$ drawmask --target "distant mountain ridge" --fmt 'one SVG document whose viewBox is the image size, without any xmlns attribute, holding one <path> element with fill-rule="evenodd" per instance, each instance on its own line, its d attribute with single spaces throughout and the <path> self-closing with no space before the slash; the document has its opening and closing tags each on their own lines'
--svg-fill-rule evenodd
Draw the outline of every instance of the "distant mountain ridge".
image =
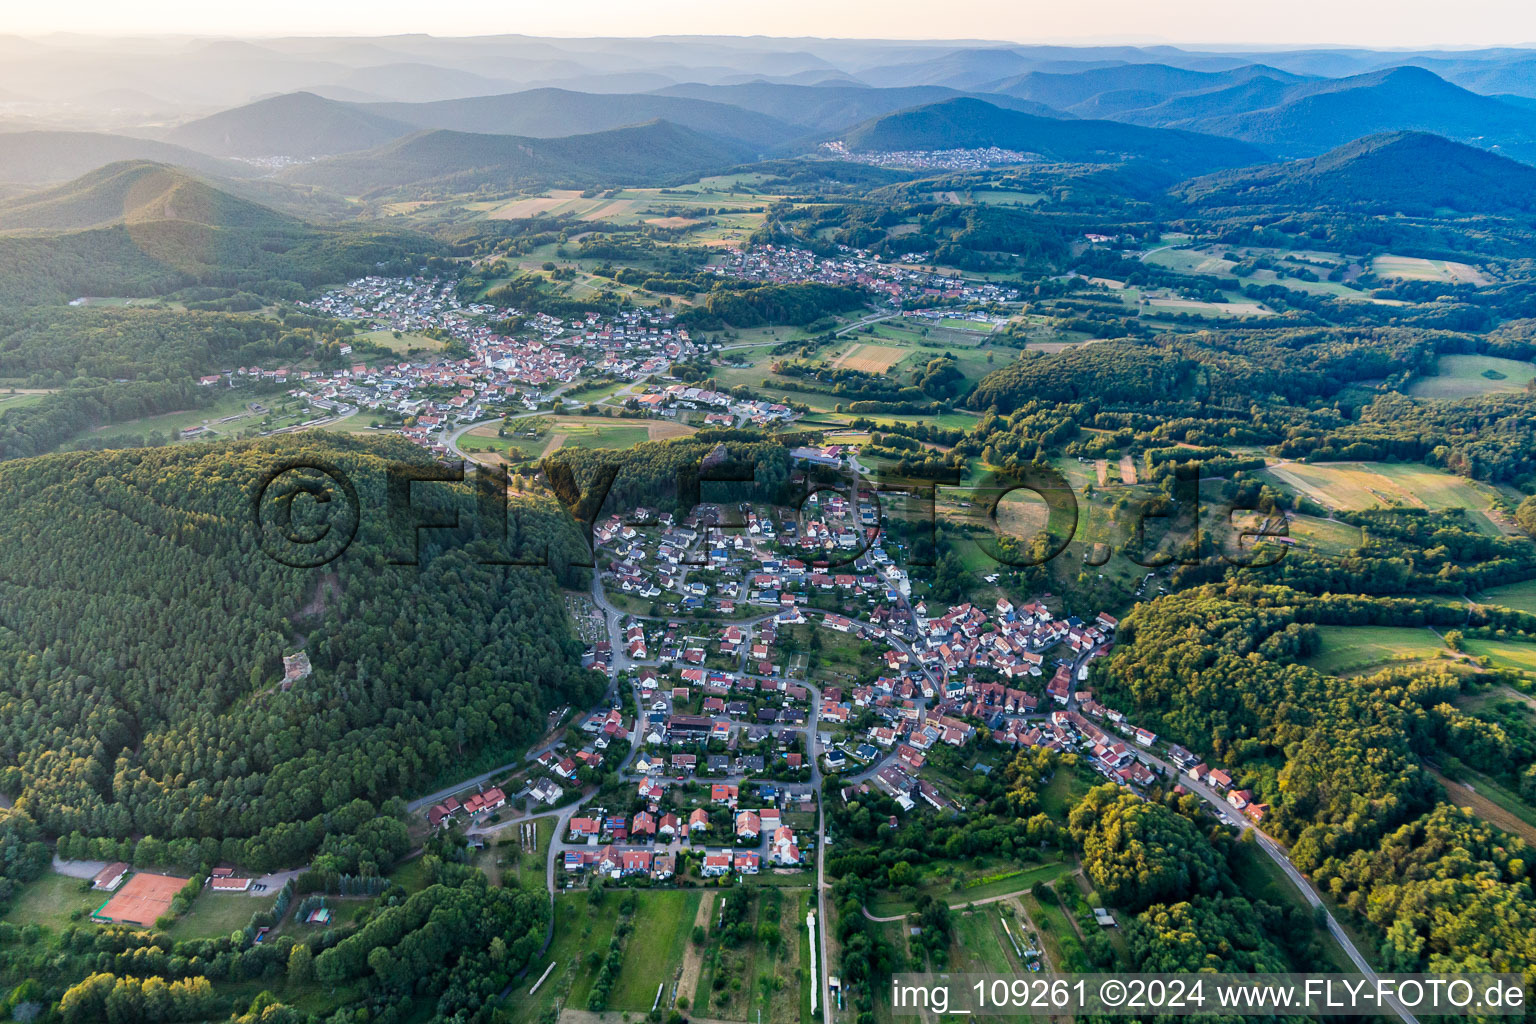
<svg viewBox="0 0 1536 1024">
<path fill-rule="evenodd" d="M 997 94 L 976 95 L 941 86 L 919 86 L 892 88 L 873 88 L 861 85 L 797 85 L 759 81 L 732 85 L 709 85 L 690 83 L 661 90 L 661 94 L 712 100 L 764 114 L 817 133 L 836 131 L 853 126 L 879 115 L 955 98 L 975 98 L 1009 109 L 1045 116 L 1063 117 L 1068 115 L 1032 100 Z"/>
<path fill-rule="evenodd" d="M 415 126 L 372 113 L 359 105 L 331 100 L 306 91 L 278 96 L 228 110 L 178 126 L 166 136 L 170 142 L 216 156 L 252 159 L 279 157 L 307 159 L 371 149 L 415 131 Z"/>
<path fill-rule="evenodd" d="M 548 138 L 604 131 L 662 120 L 703 133 L 735 139 L 766 150 L 805 133 L 786 121 L 745 108 L 688 96 L 639 93 L 598 94 L 554 88 L 541 88 L 512 93 L 426 103 L 366 104 L 359 109 L 415 128 Z"/>
<path fill-rule="evenodd" d="M 1171 190 L 1180 200 L 1202 207 L 1278 206 L 1299 208 L 1352 207 L 1379 213 L 1431 214 L 1446 208 L 1469 213 L 1536 213 L 1536 168 L 1425 132 L 1381 133 L 1357 140 L 1315 158 L 1214 173 L 1185 182 Z"/>
<path fill-rule="evenodd" d="M 1460 88 L 1424 69 L 1404 66 L 1343 79 L 1305 81 L 1291 86 L 1273 106 L 1242 113 L 1186 119 L 1182 126 L 1238 138 L 1272 149 L 1281 156 L 1310 156 L 1372 133 L 1406 130 L 1429 132 L 1486 149 L 1497 149 L 1513 156 L 1536 157 L 1536 114 Z"/>
<path fill-rule="evenodd" d="M 67 181 L 111 163 L 126 160 L 147 160 L 187 167 L 198 171 L 230 176 L 246 174 L 248 170 L 196 151 L 166 142 L 98 132 L 28 130 L 0 134 L 0 182 L 39 185 Z"/>
<path fill-rule="evenodd" d="M 1051 161 L 1093 163 L 1140 159 L 1161 163 L 1185 173 L 1251 164 L 1267 159 L 1263 151 L 1241 142 L 1189 132 L 1149 128 L 1112 121 L 1052 119 L 1003 109 L 977 99 L 961 98 L 878 117 L 840 136 L 850 150 L 867 152 L 983 148 L 994 146 L 1034 154 Z"/>
</svg>

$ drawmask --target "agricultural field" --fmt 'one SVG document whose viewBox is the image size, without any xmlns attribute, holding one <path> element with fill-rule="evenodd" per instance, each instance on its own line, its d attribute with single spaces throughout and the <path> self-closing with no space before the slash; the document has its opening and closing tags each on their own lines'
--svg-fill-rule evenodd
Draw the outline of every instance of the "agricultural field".
<svg viewBox="0 0 1536 1024">
<path fill-rule="evenodd" d="M 1482 272 L 1466 263 L 1391 255 L 1383 255 L 1373 258 L 1371 269 L 1379 277 L 1409 280 L 1470 284 L 1484 286 L 1492 283 L 1492 279 Z"/>
<path fill-rule="evenodd" d="M 1179 273 L 1222 278 L 1236 289 L 1250 282 L 1256 285 L 1281 284 L 1286 288 L 1318 295 L 1331 295 L 1339 298 L 1369 301 L 1368 296 L 1344 283 L 1325 280 L 1305 280 L 1294 275 L 1303 270 L 1325 279 L 1332 269 L 1347 268 L 1350 263 L 1337 253 L 1289 251 L 1285 250 L 1211 245 L 1191 248 L 1166 248 L 1148 253 L 1144 261 Z M 1245 261 L 1267 259 L 1279 267 L 1258 269 L 1243 278 L 1233 272 L 1239 263 L 1226 258 L 1229 252 Z"/>
<path fill-rule="evenodd" d="M 961 973 L 1004 975 L 1017 975 L 1024 968 L 1003 931 L 997 906 L 983 905 L 970 910 L 951 911 L 951 928 L 950 969 Z"/>
<path fill-rule="evenodd" d="M 1319 650 L 1304 662 L 1324 673 L 1337 674 L 1365 670 L 1393 662 L 1434 660 L 1449 652 L 1441 638 L 1427 628 L 1362 626 L 1317 626 L 1321 643 Z"/>
<path fill-rule="evenodd" d="M 907 357 L 908 352 L 905 348 L 856 342 L 846 348 L 830 361 L 830 365 L 835 368 L 843 368 L 881 375 Z"/>
<path fill-rule="evenodd" d="M 1360 510 L 1396 506 L 1431 509 L 1462 509 L 1486 511 L 1498 495 L 1486 485 L 1418 464 L 1365 462 L 1314 463 L 1285 462 L 1268 466 L 1262 472 L 1289 490 L 1299 492 L 1331 509 Z"/>
<path fill-rule="evenodd" d="M 500 423 L 485 424 L 468 431 L 461 439 L 461 447 L 467 451 L 487 450 L 499 453 L 513 452 L 525 459 L 535 459 L 549 455 L 563 447 L 624 449 L 645 441 L 681 437 L 695 432 L 695 428 L 670 420 L 613 419 L 602 417 L 563 416 L 559 417 L 541 417 L 537 432 L 530 438 L 522 430 L 511 436 L 499 437 Z"/>
<path fill-rule="evenodd" d="M 1441 399 L 1459 399 L 1488 394 L 1524 392 L 1536 374 L 1536 364 L 1524 361 L 1477 355 L 1444 355 L 1437 360 L 1437 375 L 1419 378 L 1409 387 L 1409 393 L 1415 397 Z"/>
</svg>

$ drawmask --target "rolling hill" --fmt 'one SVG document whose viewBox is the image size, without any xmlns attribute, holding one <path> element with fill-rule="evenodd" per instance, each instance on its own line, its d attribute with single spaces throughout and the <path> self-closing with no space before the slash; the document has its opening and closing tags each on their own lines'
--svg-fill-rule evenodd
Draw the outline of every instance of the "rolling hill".
<svg viewBox="0 0 1536 1024">
<path fill-rule="evenodd" d="M 538 183 L 578 186 L 661 183 L 708 170 L 721 169 L 751 159 L 754 151 L 744 144 L 707 135 L 663 120 L 647 124 L 595 133 L 547 139 L 438 130 L 418 133 L 371 151 L 289 168 L 281 179 L 355 195 L 407 187 L 423 187 L 457 191 Z"/>
<path fill-rule="evenodd" d="M 274 97 L 224 111 L 179 126 L 168 134 L 167 141 L 214 156 L 254 159 L 281 157 L 307 159 L 370 149 L 411 133 L 415 126 L 395 121 L 352 104 L 329 100 L 306 91 Z"/>
<path fill-rule="evenodd" d="M 960 98 L 876 118 L 842 135 L 842 140 L 850 150 L 868 152 L 997 147 L 1040 155 L 1050 161 L 1082 163 L 1113 163 L 1128 159 L 1146 159 L 1186 173 L 1251 164 L 1266 159 L 1262 151 L 1244 143 L 1191 132 L 1148 128 L 1103 120 L 1062 120 L 1006 110 L 976 99 Z"/>
<path fill-rule="evenodd" d="M 114 225 L 172 221 L 233 228 L 266 229 L 298 226 L 299 221 L 221 190 L 178 168 L 146 161 L 126 161 L 108 165 L 60 186 L 0 206 L 0 230 L 57 231 L 78 231 Z"/>
<path fill-rule="evenodd" d="M 680 95 L 583 93 L 551 87 L 511 93 L 429 103 L 371 104 L 361 108 L 371 114 L 420 129 L 550 138 L 592 133 L 661 120 L 695 131 L 737 140 L 765 150 L 805 133 L 778 117 L 714 101 Z"/>
<path fill-rule="evenodd" d="M 19 131 L 5 133 L 0 148 L 0 182 L 39 185 L 67 181 L 110 163 L 127 160 L 145 160 L 178 165 L 202 172 L 233 176 L 249 173 L 248 169 L 169 143 L 105 133 L 77 131 Z"/>
<path fill-rule="evenodd" d="M 1312 159 L 1219 172 L 1184 182 L 1171 192 L 1192 205 L 1206 207 L 1276 206 L 1301 208 L 1346 207 L 1381 213 L 1431 214 L 1444 208 L 1469 213 L 1536 213 L 1536 168 L 1425 132 L 1398 132 L 1367 136 Z"/>
</svg>

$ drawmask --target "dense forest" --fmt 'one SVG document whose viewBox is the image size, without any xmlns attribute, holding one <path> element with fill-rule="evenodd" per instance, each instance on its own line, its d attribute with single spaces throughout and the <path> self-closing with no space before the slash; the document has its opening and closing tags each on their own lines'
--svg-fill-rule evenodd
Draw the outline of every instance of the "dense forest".
<svg viewBox="0 0 1536 1024">
<path fill-rule="evenodd" d="M 414 446 L 325 438 L 65 455 L 0 467 L 8 548 L 0 594 L 0 656 L 9 684 L 1 698 L 0 762 L 15 766 L 17 807 L 55 834 L 158 837 L 172 848 L 217 839 L 217 856 L 261 871 L 302 862 L 326 840 L 336 810 L 358 799 L 379 805 L 395 794 L 416 792 L 463 765 L 517 749 L 553 703 L 588 701 L 601 683 L 578 666 L 579 649 L 554 590 L 558 578 L 572 582 L 580 541 L 553 505 L 514 506 L 513 548 L 538 539 L 553 550 L 556 570 L 501 567 L 475 536 L 422 541 L 421 565 L 398 565 L 411 540 L 392 535 L 384 511 L 385 460 L 420 462 Z M 333 465 L 353 481 L 363 507 L 357 539 L 326 571 L 288 568 L 264 554 L 251 519 L 252 492 L 265 472 L 290 460 Z M 302 648 L 315 674 L 285 689 L 280 658 Z"/>
</svg>

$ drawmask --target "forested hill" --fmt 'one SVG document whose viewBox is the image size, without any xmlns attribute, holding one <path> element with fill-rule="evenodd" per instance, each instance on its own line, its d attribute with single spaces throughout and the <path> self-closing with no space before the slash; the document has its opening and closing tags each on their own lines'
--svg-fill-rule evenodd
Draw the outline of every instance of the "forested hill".
<svg viewBox="0 0 1536 1024">
<path fill-rule="evenodd" d="M 1172 191 L 1187 202 L 1202 207 L 1280 206 L 1305 208 L 1339 207 L 1427 216 L 1444 209 L 1476 213 L 1528 213 L 1536 209 L 1536 168 L 1485 151 L 1424 132 L 1393 132 L 1361 138 L 1315 158 L 1214 173 L 1181 184 Z"/>
<path fill-rule="evenodd" d="M 167 221 L 233 228 L 271 230 L 300 228 L 300 222 L 256 203 L 236 197 L 179 168 L 148 161 L 123 161 L 104 166 L 71 182 L 0 205 L 0 230 L 41 230 L 74 231 L 120 224 L 144 224 Z"/>
<path fill-rule="evenodd" d="M 0 465 L 0 676 L 0 749 L 9 765 L 3 789 L 50 833 L 167 839 L 159 855 L 193 865 L 225 858 L 257 871 L 304 863 L 342 820 L 365 820 L 392 795 L 416 795 L 535 738 L 552 704 L 588 704 L 602 688 L 598 676 L 579 667 L 580 650 L 549 569 L 482 566 L 489 553 L 469 538 L 435 547 L 429 530 L 420 566 L 389 564 L 410 550 L 388 532 L 384 482 L 386 463 L 426 458 L 405 441 L 370 441 L 322 434 L 255 442 L 47 456 Z M 263 552 L 251 516 L 259 479 L 284 460 L 320 461 L 350 478 L 359 495 L 361 524 L 351 548 L 323 569 L 288 568 Z M 548 503 L 515 506 L 508 550 L 520 554 L 520 536 L 548 542 L 559 565 L 581 543 L 563 515 Z M 282 657 L 303 645 L 314 671 L 284 692 Z M 351 845 L 336 870 L 357 873 L 360 858 L 384 863 L 404 850 L 370 852 L 365 842 Z M 461 493 L 469 521 L 474 498 Z"/>
<path fill-rule="evenodd" d="M 281 176 L 287 181 L 324 187 L 346 194 L 361 194 L 410 186 L 428 186 L 457 191 L 538 183 L 576 186 L 661 183 L 690 174 L 719 169 L 753 158 L 752 148 L 661 120 L 648 124 L 562 138 L 534 138 L 449 131 L 425 131 L 371 151 L 291 168 Z"/>
<path fill-rule="evenodd" d="M 1054 119 L 1003 109 L 977 99 L 958 98 L 876 118 L 841 135 L 842 141 L 853 151 L 898 151 L 996 147 L 1041 155 L 1053 161 L 1099 163 L 1137 158 L 1188 170 L 1240 166 L 1264 161 L 1265 153 L 1245 143 L 1192 132 L 1148 128 L 1109 121 Z"/>
<path fill-rule="evenodd" d="M 294 299 L 310 288 L 376 270 L 404 271 L 445 250 L 440 243 L 413 232 L 370 226 L 315 226 L 233 195 L 179 169 L 151 163 L 133 162 L 107 166 L 55 189 L 0 205 L 0 227 L 17 229 L 0 236 L 0 305 L 58 303 L 82 296 L 156 296 L 197 285 L 242 289 L 269 297 Z"/>
</svg>

